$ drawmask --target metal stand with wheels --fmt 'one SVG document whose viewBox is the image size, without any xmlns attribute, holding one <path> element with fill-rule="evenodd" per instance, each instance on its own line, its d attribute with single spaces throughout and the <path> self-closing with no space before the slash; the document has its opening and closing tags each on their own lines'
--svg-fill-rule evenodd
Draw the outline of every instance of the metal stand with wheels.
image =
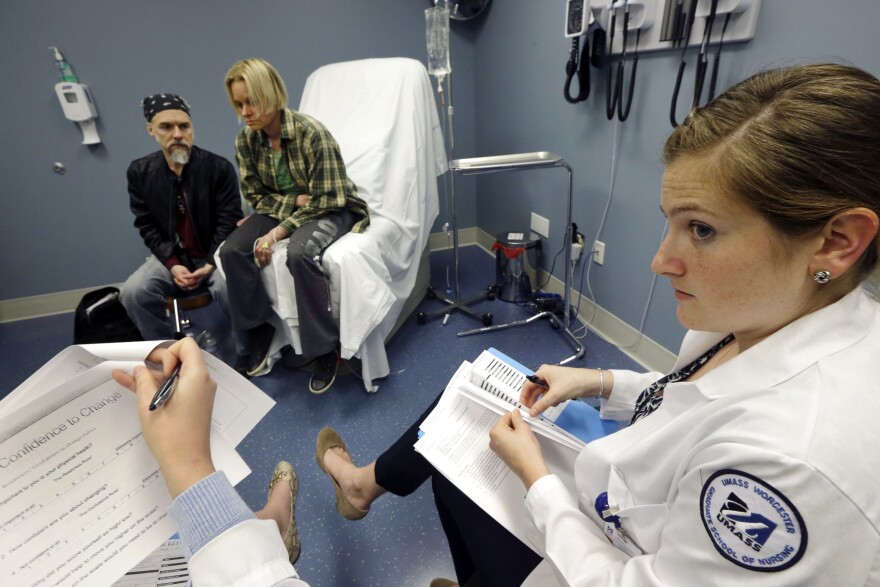
<svg viewBox="0 0 880 587">
<path fill-rule="evenodd" d="M 480 314 L 468 306 L 484 299 L 494 300 L 496 295 L 496 289 L 490 286 L 487 291 L 465 301 L 460 300 L 459 273 L 459 249 L 457 225 L 455 209 L 455 198 L 453 190 L 453 196 L 451 201 L 453 244 L 453 262 L 454 266 L 453 275 L 454 294 L 452 298 L 439 294 L 432 288 L 428 286 L 426 298 L 439 300 L 445 306 L 430 312 L 418 312 L 417 317 L 417 324 L 424 325 L 428 320 L 442 315 L 447 316 L 454 311 L 459 311 L 475 319 L 480 320 L 484 326 L 491 326 L 494 318 L 491 313 Z"/>
<path fill-rule="evenodd" d="M 453 160 L 449 166 L 455 174 L 467 175 L 557 167 L 562 167 L 568 170 L 569 187 L 565 239 L 565 257 L 564 302 L 563 322 L 551 311 L 544 311 L 525 319 L 495 326 L 487 325 L 481 328 L 459 332 L 459 337 L 485 333 L 528 324 L 542 319 L 547 318 L 553 328 L 557 329 L 574 350 L 575 354 L 558 362 L 561 365 L 583 357 L 585 352 L 584 347 L 571 331 L 568 325 L 570 320 L 570 300 L 571 278 L 569 269 L 571 260 L 571 253 L 572 227 L 573 179 L 572 169 L 559 155 L 549 152 L 536 152 Z M 457 287 L 457 238 L 455 242 L 456 254 L 456 289 Z"/>
<path fill-rule="evenodd" d="M 455 208 L 454 187 L 451 202 L 452 227 L 453 241 L 453 297 L 448 297 L 438 293 L 432 287 L 428 286 L 426 295 L 427 299 L 438 299 L 444 306 L 430 312 L 418 312 L 417 317 L 417 323 L 422 326 L 430 319 L 444 315 L 444 322 L 452 312 L 459 311 L 470 317 L 481 321 L 484 326 L 491 326 L 494 318 L 490 312 L 481 314 L 468 306 L 485 299 L 494 300 L 496 296 L 496 288 L 490 286 L 486 291 L 467 300 L 462 301 L 460 297 L 459 272 L 459 248 L 457 224 Z"/>
<path fill-rule="evenodd" d="M 447 315 L 454 311 L 460 311 L 471 317 L 482 321 L 484 326 L 491 326 L 494 319 L 493 313 L 486 313 L 480 314 L 468 306 L 484 299 L 494 300 L 496 295 L 496 291 L 491 285 L 487 291 L 465 301 L 456 301 L 457 297 L 457 293 L 455 299 L 439 294 L 432 288 L 428 287 L 426 295 L 426 299 L 438 299 L 445 306 L 431 312 L 419 312 L 417 315 L 417 323 L 421 325 L 425 324 L 429 319 L 443 315 Z M 457 265 L 457 258 L 455 262 Z"/>
<path fill-rule="evenodd" d="M 452 191 L 451 204 L 451 227 L 453 238 L 453 260 L 454 266 L 453 285 L 454 289 L 452 298 L 438 293 L 433 288 L 428 287 L 426 297 L 430 299 L 438 299 L 444 306 L 431 312 L 418 312 L 417 317 L 417 323 L 423 325 L 430 319 L 444 315 L 444 322 L 452 312 L 459 311 L 470 317 L 481 321 L 484 326 L 491 326 L 494 318 L 491 313 L 480 313 L 470 308 L 470 305 L 485 299 L 495 300 L 497 289 L 490 286 L 486 291 L 466 300 L 462 301 L 460 297 L 459 274 L 459 252 L 458 231 L 456 213 L 456 202 L 454 186 L 454 177 L 450 179 Z M 450 99 L 450 108 L 447 108 L 448 125 L 450 138 L 449 157 L 452 157 L 452 129 L 451 96 Z"/>
</svg>

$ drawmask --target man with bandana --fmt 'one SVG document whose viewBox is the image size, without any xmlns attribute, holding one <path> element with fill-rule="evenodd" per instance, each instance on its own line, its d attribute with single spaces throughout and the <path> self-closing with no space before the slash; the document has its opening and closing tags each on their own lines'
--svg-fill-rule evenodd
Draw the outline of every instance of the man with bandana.
<svg viewBox="0 0 880 587">
<path fill-rule="evenodd" d="M 188 102 L 175 94 L 156 94 L 142 100 L 147 133 L 156 139 L 161 149 L 132 162 L 127 172 L 130 207 L 135 217 L 134 224 L 151 253 L 142 266 L 126 280 L 121 290 L 120 300 L 146 340 L 172 338 L 174 329 L 166 314 L 166 298 L 206 290 L 225 307 L 226 296 L 224 280 L 215 271 L 214 253 L 242 217 L 238 180 L 233 165 L 226 159 L 193 145 L 194 134 Z"/>
</svg>

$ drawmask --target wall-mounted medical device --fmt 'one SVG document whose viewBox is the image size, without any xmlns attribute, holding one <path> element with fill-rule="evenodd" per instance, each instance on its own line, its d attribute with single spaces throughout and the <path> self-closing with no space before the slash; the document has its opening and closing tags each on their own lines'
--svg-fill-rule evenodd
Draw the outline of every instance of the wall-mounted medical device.
<svg viewBox="0 0 880 587">
<path fill-rule="evenodd" d="M 607 29 L 612 18 L 612 12 L 616 12 L 614 42 L 608 49 L 608 54 L 620 54 L 623 50 L 623 30 L 625 24 L 629 32 L 626 43 L 627 51 L 634 51 L 638 35 L 638 52 L 676 49 L 685 46 L 698 46 L 704 43 L 704 33 L 707 28 L 711 29 L 707 44 L 745 42 L 754 37 L 761 0 L 618 0 L 611 2 L 607 0 L 588 0 L 590 10 L 595 18 L 606 30 L 607 38 L 611 38 L 611 31 Z M 621 17 L 627 10 L 629 15 L 626 19 Z"/>
<path fill-rule="evenodd" d="M 66 118 L 77 123 L 82 131 L 83 137 L 82 145 L 100 144 L 101 140 L 97 133 L 95 120 L 98 116 L 94 102 L 87 86 L 78 82 L 69 65 L 56 47 L 49 47 L 54 51 L 55 59 L 61 75 L 61 81 L 55 85 L 55 91 L 61 105 L 64 114 Z"/>
<path fill-rule="evenodd" d="M 566 38 L 572 38 L 580 36 L 587 32 L 587 29 L 591 20 L 591 16 L 586 5 L 586 0 L 566 0 L 566 10 L 565 29 L 564 34 Z"/>
<path fill-rule="evenodd" d="M 597 24 L 589 7 L 589 0 L 566 0 L 564 37 L 572 39 L 567 63 L 565 69 L 564 97 L 571 105 L 585 101 L 590 93 L 590 65 L 600 61 L 604 51 L 605 42 L 604 31 Z M 578 91 L 577 95 L 572 95 L 572 81 L 577 78 Z M 593 46 L 593 55 L 591 58 L 590 49 L 591 42 Z M 583 36 L 583 49 L 579 47 Z"/>
</svg>

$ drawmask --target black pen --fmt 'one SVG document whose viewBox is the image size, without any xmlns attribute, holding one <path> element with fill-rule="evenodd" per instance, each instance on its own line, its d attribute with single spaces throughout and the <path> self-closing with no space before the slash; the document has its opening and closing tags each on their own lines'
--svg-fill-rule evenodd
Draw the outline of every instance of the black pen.
<svg viewBox="0 0 880 587">
<path fill-rule="evenodd" d="M 526 377 L 529 381 L 545 389 L 549 389 L 549 386 L 545 380 L 541 378 L 534 374 L 526 375 Z"/>
<path fill-rule="evenodd" d="M 168 378 L 162 384 L 157 391 L 149 405 L 149 410 L 153 411 L 168 401 L 176 388 L 176 384 L 179 377 L 180 370 L 183 362 L 179 361 L 172 371 Z M 200 346 L 207 334 L 207 331 L 202 331 L 195 339 L 196 344 Z"/>
</svg>

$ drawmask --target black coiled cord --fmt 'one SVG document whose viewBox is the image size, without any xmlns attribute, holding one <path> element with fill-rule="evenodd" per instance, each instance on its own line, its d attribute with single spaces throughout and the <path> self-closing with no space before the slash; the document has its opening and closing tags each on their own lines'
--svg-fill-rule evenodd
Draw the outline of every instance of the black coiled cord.
<svg viewBox="0 0 880 587">
<path fill-rule="evenodd" d="M 566 64 L 566 79 L 564 87 L 564 96 L 567 102 L 573 104 L 585 101 L 588 97 L 590 92 L 590 74 L 589 69 L 590 63 L 589 46 L 589 42 L 585 39 L 583 48 L 578 59 L 579 41 L 579 37 L 573 37 L 569 60 Z M 572 97 L 570 92 L 571 82 L 577 73 L 578 81 L 578 96 Z"/>
</svg>

